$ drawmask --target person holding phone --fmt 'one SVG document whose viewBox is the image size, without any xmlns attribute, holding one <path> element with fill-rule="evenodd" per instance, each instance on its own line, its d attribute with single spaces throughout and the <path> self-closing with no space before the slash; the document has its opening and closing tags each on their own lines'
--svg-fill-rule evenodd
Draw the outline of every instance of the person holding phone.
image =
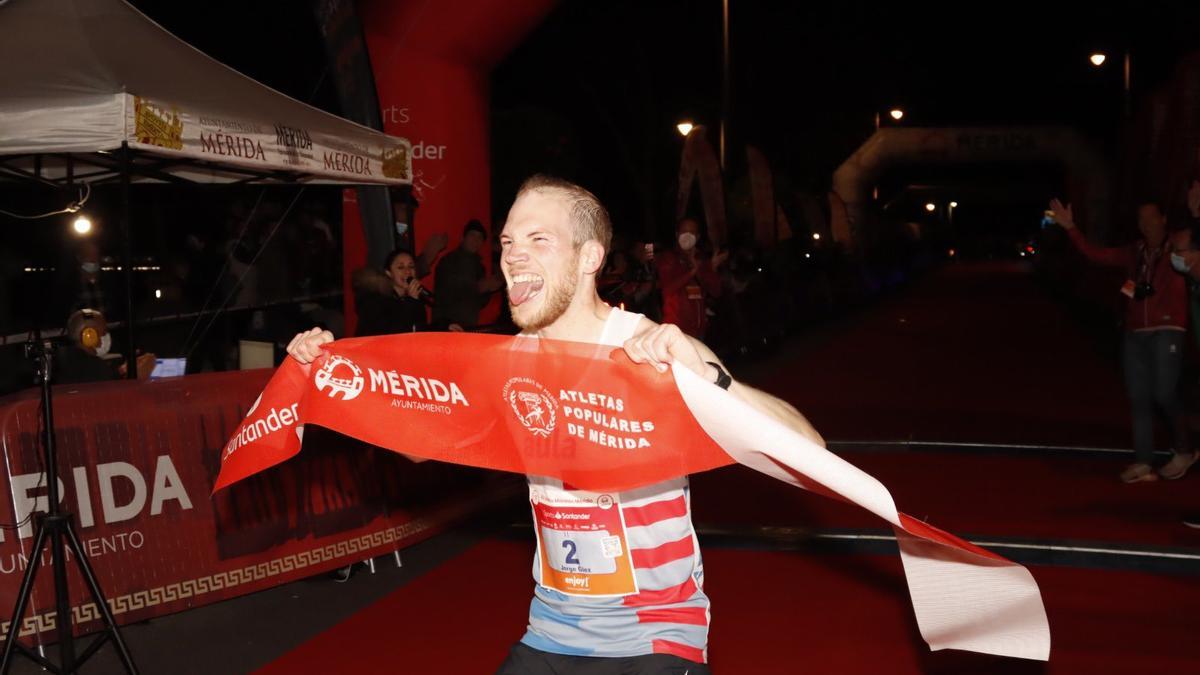
<svg viewBox="0 0 1200 675">
<path fill-rule="evenodd" d="M 1050 205 L 1055 221 L 1066 230 L 1072 243 L 1091 262 L 1126 269 L 1127 277 L 1119 291 L 1125 298 L 1126 307 L 1122 362 L 1126 389 L 1131 400 L 1135 459 L 1119 476 L 1127 483 L 1181 478 L 1198 458 L 1192 447 L 1186 414 L 1178 389 L 1183 367 L 1189 303 L 1186 273 L 1182 260 L 1182 234 L 1169 234 L 1162 204 L 1152 201 L 1141 202 L 1137 210 L 1138 240 L 1124 247 L 1106 248 L 1095 246 L 1076 228 L 1072 208 L 1055 198 Z M 1172 459 L 1157 470 L 1153 467 L 1155 409 L 1166 417 L 1174 452 Z"/>
</svg>

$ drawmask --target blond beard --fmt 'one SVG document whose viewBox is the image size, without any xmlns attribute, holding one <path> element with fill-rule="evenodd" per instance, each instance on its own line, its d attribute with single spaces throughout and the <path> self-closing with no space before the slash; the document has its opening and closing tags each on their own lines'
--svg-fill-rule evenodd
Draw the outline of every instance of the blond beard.
<svg viewBox="0 0 1200 675">
<path fill-rule="evenodd" d="M 554 323 L 568 310 L 575 294 L 580 280 L 579 265 L 579 255 L 577 251 L 571 265 L 571 274 L 557 285 L 545 289 L 545 301 L 539 312 L 525 320 L 518 318 L 518 308 L 510 304 L 510 310 L 515 324 L 524 331 L 538 331 Z"/>
</svg>

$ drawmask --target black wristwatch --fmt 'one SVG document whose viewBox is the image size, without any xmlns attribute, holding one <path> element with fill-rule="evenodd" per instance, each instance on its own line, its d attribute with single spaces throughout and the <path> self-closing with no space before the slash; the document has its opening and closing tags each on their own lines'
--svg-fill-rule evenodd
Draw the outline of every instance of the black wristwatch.
<svg viewBox="0 0 1200 675">
<path fill-rule="evenodd" d="M 717 363 L 713 362 L 705 362 L 709 365 L 715 368 L 718 374 L 715 383 L 717 386 L 723 389 L 728 390 L 733 381 L 729 373 Z"/>
</svg>

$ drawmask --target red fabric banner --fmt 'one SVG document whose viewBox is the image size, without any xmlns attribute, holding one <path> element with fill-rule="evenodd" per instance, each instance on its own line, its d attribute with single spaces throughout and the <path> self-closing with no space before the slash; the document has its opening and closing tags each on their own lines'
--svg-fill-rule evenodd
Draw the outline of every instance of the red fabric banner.
<svg viewBox="0 0 1200 675">
<path fill-rule="evenodd" d="M 898 512 L 888 491 L 877 480 L 740 399 L 676 364 L 668 374 L 630 363 L 623 350 L 605 346 L 487 335 L 413 334 L 343 340 L 326 345 L 327 353 L 308 367 L 291 360 L 278 370 L 251 413 L 224 448 L 217 490 L 281 462 L 299 452 L 304 423 L 318 425 L 400 453 L 447 462 L 557 478 L 573 488 L 595 491 L 626 490 L 738 462 L 794 485 L 862 506 L 892 524 L 895 530 L 920 630 L 933 649 L 954 648 L 1035 659 L 1049 658 L 1049 627 L 1037 585 L 1026 568 Z"/>
<path fill-rule="evenodd" d="M 332 429 L 371 444 L 418 457 L 518 473 L 557 477 L 576 488 L 600 491 L 625 490 L 733 463 L 732 459 L 697 426 L 671 376 L 633 367 L 620 348 L 478 334 L 454 335 L 429 333 L 341 340 L 328 346 L 330 355 L 307 367 L 289 358 L 275 374 L 258 403 L 225 448 L 215 491 L 299 453 L 302 434 L 294 431 L 298 420 Z"/>
<path fill-rule="evenodd" d="M 220 450 L 272 373 L 260 370 L 196 375 L 152 381 L 128 381 L 55 387 L 54 402 L 62 509 L 73 514 L 76 531 L 118 622 L 135 622 L 273 587 L 410 545 L 514 495 L 522 485 L 509 477 L 438 463 L 417 464 L 320 429 L 309 435 L 303 456 L 274 471 L 245 480 L 212 499 L 206 498 L 217 475 Z M 2 640 L 22 577 L 29 564 L 34 530 L 30 513 L 47 509 L 47 481 L 39 441 L 39 391 L 34 389 L 0 399 L 0 449 L 6 470 L 0 473 L 0 523 L 24 523 L 20 528 L 0 530 L 0 607 L 5 608 L 0 634 Z M 55 639 L 54 588 L 47 549 L 20 634 L 40 644 Z M 99 614 L 71 560 L 68 564 L 71 603 L 78 633 L 97 629 Z"/>
</svg>

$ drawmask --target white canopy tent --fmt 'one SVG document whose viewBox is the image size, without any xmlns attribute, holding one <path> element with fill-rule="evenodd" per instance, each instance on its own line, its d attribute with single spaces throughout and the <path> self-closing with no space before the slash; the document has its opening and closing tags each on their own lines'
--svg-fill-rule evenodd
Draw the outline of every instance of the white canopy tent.
<svg viewBox="0 0 1200 675">
<path fill-rule="evenodd" d="M 411 186 L 412 156 L 410 141 L 376 131 L 302 103 L 261 84 L 212 59 L 178 39 L 123 0 L 0 0 L 0 176 L 0 180 L 20 181 L 57 188 L 108 183 L 121 185 L 127 324 L 126 347 L 130 375 L 136 373 L 132 289 L 132 260 L 129 221 L 129 183 L 321 184 L 398 187 Z"/>
<path fill-rule="evenodd" d="M 119 180 L 124 171 L 133 182 L 257 182 L 404 185 L 411 184 L 411 145 L 403 138 L 392 137 L 306 105 L 258 83 L 212 59 L 167 32 L 123 0 L 10 0 L 0 3 L 0 123 L 0 176 L 35 180 L 61 185 L 73 182 L 99 183 Z"/>
</svg>

